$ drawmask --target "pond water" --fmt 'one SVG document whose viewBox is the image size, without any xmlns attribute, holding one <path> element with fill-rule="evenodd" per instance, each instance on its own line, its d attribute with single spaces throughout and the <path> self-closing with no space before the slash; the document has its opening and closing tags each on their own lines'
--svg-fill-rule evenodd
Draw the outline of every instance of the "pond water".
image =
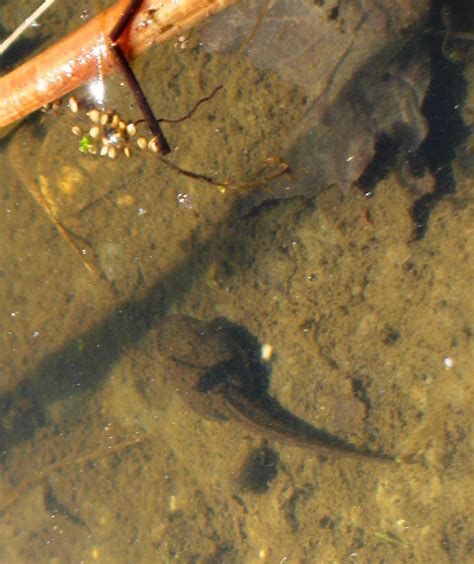
<svg viewBox="0 0 474 564">
<path fill-rule="evenodd" d="M 398 562 L 466 562 L 470 559 L 472 466 L 469 435 L 472 417 L 473 323 L 473 180 L 474 60 L 468 40 L 451 42 L 448 61 L 440 51 L 445 34 L 438 5 L 401 3 L 396 18 L 387 7 L 370 10 L 372 2 L 279 2 L 238 3 L 235 10 L 138 58 L 133 66 L 157 116 L 180 118 L 218 86 L 224 86 L 186 121 L 162 124 L 172 149 L 170 160 L 182 168 L 228 184 L 225 189 L 190 178 L 159 162 L 154 153 L 132 146 L 132 155 L 113 159 L 82 153 L 72 127 L 89 128 L 86 113 L 72 114 L 64 103 L 57 113 L 37 113 L 0 140 L 1 215 L 0 226 L 0 448 L 0 562 L 8 562 Z M 342 450 L 301 448 L 237 417 L 206 412 L 206 400 L 197 410 L 189 395 L 211 397 L 214 388 L 187 387 L 187 371 L 206 370 L 228 354 L 205 348 L 184 359 L 159 349 L 163 317 L 172 314 L 217 322 L 247 339 L 239 343 L 265 384 L 257 385 L 291 415 L 355 448 L 394 456 L 394 462 L 345 456 Z M 79 14 L 74 2 L 64 2 L 48 11 L 8 58 L 9 65 L 80 25 L 94 10 Z M 133 121 L 141 116 L 120 74 L 105 80 L 106 107 Z M 0 6 L 1 32 L 11 30 L 37 6 L 6 1 Z M 318 27 L 329 43 L 308 40 L 293 56 L 284 32 L 309 37 L 301 22 Z M 278 156 L 287 161 L 290 172 L 270 182 L 255 182 L 272 173 L 265 160 Z M 461 32 L 472 32 L 473 14 L 463 13 Z M 93 103 L 87 86 L 74 93 L 87 104 Z M 386 32 L 370 36 L 378 27 L 383 14 Z M 453 27 L 461 20 L 453 2 Z M 177 331 L 171 349 L 183 346 Z"/>
</svg>

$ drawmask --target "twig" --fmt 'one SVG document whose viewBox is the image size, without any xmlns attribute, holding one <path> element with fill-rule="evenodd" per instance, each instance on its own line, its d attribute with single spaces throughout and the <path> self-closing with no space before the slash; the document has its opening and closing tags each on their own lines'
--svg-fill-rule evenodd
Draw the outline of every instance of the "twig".
<svg viewBox="0 0 474 564">
<path fill-rule="evenodd" d="M 16 28 L 14 32 L 3 41 L 0 45 L 0 56 L 2 56 L 5 52 L 21 35 L 25 30 L 29 27 L 53 4 L 54 4 L 55 0 L 45 0 L 31 15 L 27 17 L 21 25 Z"/>
<path fill-rule="evenodd" d="M 10 507 L 16 500 L 22 497 L 33 488 L 46 480 L 49 474 L 77 464 L 83 464 L 91 461 L 95 461 L 121 451 L 125 449 L 143 444 L 148 438 L 137 437 L 133 439 L 124 441 L 110 446 L 106 449 L 102 451 L 94 451 L 75 458 L 65 459 L 60 460 L 51 464 L 45 468 L 39 471 L 37 475 L 27 480 L 22 484 L 9 496 L 4 499 L 0 500 L 0 514 Z"/>
</svg>

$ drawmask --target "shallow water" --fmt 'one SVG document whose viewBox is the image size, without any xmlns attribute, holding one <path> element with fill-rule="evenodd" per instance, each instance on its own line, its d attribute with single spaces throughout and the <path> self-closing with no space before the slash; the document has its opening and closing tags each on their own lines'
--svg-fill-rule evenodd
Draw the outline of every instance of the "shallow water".
<svg viewBox="0 0 474 564">
<path fill-rule="evenodd" d="M 442 199 L 431 213 L 424 238 L 414 241 L 413 203 L 436 184 L 429 170 L 414 178 L 398 166 L 376 186 L 370 199 L 359 190 L 323 189 L 317 198 L 280 201 L 243 216 L 238 190 L 225 192 L 170 171 L 137 150 L 131 159 L 103 159 L 81 154 L 70 128 L 78 120 L 64 109 L 56 116 L 45 114 L 27 122 L 1 145 L 2 206 L 0 212 L 2 333 L 0 342 L 2 471 L 0 485 L 0 562 L 94 561 L 105 562 L 222 562 L 469 561 L 472 455 L 469 443 L 472 416 L 473 322 L 473 157 L 469 139 L 457 147 L 452 169 L 457 193 Z M 272 73 L 256 69 L 248 58 L 237 53 L 209 54 L 200 46 L 200 32 L 192 32 L 185 49 L 171 43 L 139 59 L 134 67 L 160 116 L 184 115 L 195 102 L 222 82 L 225 88 L 186 122 L 165 128 L 180 166 L 224 180 L 251 181 L 259 175 L 265 158 L 279 153 L 292 129 L 309 108 L 306 93 Z M 190 409 L 176 389 L 172 366 L 156 349 L 158 315 L 181 313 L 209 321 L 219 316 L 242 326 L 261 343 L 271 344 L 270 391 L 293 414 L 352 443 L 396 455 L 400 461 L 389 465 L 312 452 L 266 440 L 236 422 L 209 421 Z M 128 116 L 136 116 L 135 104 L 117 76 L 107 81 L 107 104 Z M 77 248 L 61 236 L 31 195 L 41 185 Z M 460 115 L 471 128 L 474 114 L 474 65 L 468 62 L 462 68 L 467 91 Z M 97 275 L 86 269 L 76 250 L 80 249 L 97 269 Z"/>
</svg>

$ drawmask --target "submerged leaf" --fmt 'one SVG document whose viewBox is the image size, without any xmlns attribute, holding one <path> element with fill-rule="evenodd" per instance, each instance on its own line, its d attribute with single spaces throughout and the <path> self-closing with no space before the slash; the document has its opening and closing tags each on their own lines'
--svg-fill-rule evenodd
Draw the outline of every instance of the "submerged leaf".
<svg viewBox="0 0 474 564">
<path fill-rule="evenodd" d="M 299 195 L 311 196 L 329 185 L 347 187 L 359 178 L 374 157 L 376 145 L 382 139 L 389 138 L 396 146 L 409 151 L 416 149 L 427 133 L 427 127 L 420 110 L 430 78 L 429 63 L 422 32 L 429 14 L 429 3 L 410 0 L 381 3 L 375 0 L 346 0 L 315 3 L 308 0 L 256 0 L 237 5 L 213 19 L 203 32 L 203 45 L 210 51 L 231 50 L 243 46 L 253 64 L 259 69 L 276 71 L 283 79 L 301 87 L 312 102 L 307 112 L 282 147 L 283 155 L 295 173 L 293 180 L 284 179 L 270 190 L 254 195 L 256 202 L 271 198 L 283 198 Z M 256 28 L 259 14 L 268 6 L 267 10 Z"/>
</svg>

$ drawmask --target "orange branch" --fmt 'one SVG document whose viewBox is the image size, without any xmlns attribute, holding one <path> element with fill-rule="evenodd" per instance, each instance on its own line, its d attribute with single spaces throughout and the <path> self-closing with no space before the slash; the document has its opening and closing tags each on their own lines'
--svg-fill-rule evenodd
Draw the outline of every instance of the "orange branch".
<svg viewBox="0 0 474 564">
<path fill-rule="evenodd" d="M 109 48 L 109 35 L 115 24 L 128 4 L 128 0 L 119 0 L 117 3 L 37 56 L 8 74 L 0 78 L 0 127 L 7 125 L 70 92 L 93 78 L 106 76 L 116 70 Z M 163 42 L 191 28 L 212 15 L 233 4 L 235 0 L 144 0 L 141 7 L 118 41 L 119 45 L 128 57 L 132 59 L 152 46 Z"/>
</svg>

